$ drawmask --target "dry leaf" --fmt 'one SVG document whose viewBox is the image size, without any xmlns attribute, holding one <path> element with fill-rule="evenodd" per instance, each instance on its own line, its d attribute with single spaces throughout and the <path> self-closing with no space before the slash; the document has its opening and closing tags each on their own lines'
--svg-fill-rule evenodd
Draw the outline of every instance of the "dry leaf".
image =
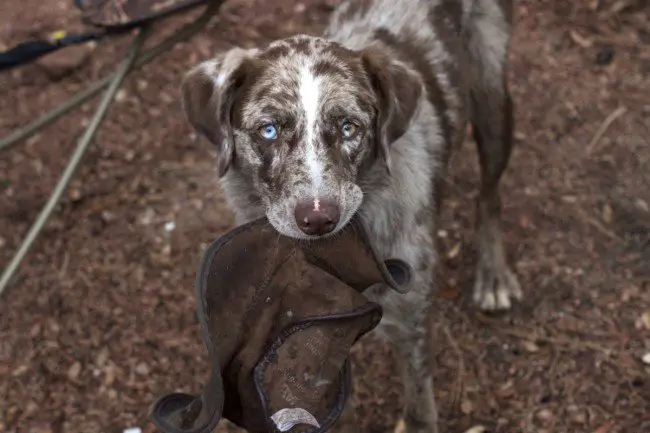
<svg viewBox="0 0 650 433">
<path fill-rule="evenodd" d="M 446 258 L 449 259 L 453 259 L 458 256 L 459 253 L 461 248 L 461 244 L 460 242 L 456 244 L 447 252 Z"/>
<path fill-rule="evenodd" d="M 527 351 L 533 353 L 539 352 L 540 348 L 539 347 L 535 342 L 529 341 L 523 341 L 522 343 L 522 347 Z"/>
<path fill-rule="evenodd" d="M 114 366 L 110 363 L 104 370 L 105 374 L 104 381 L 103 379 L 103 384 L 108 387 L 112 385 L 115 380 L 116 375 Z"/>
<path fill-rule="evenodd" d="M 650 330 L 650 311 L 645 311 L 641 316 L 641 321 L 646 329 Z"/>
<path fill-rule="evenodd" d="M 594 431 L 593 433 L 608 433 L 613 425 L 611 421 L 607 421 L 607 422 Z"/>
<path fill-rule="evenodd" d="M 95 361 L 96 366 L 101 368 L 101 366 L 102 368 L 108 359 L 109 355 L 109 353 L 108 348 L 104 347 L 99 353 Z"/>
<path fill-rule="evenodd" d="M 603 220 L 605 223 L 610 224 L 612 220 L 612 214 L 613 212 L 611 207 L 607 204 L 606 203 L 603 207 L 602 216 L 603 216 Z"/>
<path fill-rule="evenodd" d="M 82 367 L 80 363 L 81 362 L 76 361 L 78 362 L 73 363 L 71 367 L 69 369 L 67 373 L 68 379 L 73 382 L 75 382 L 79 376 L 81 372 Z"/>
<path fill-rule="evenodd" d="M 505 384 L 500 387 L 495 393 L 498 396 L 502 398 L 508 398 L 513 396 L 515 392 L 514 383 L 512 380 L 508 380 Z"/>
<path fill-rule="evenodd" d="M 592 41 L 582 36 L 574 30 L 571 30 L 569 33 L 571 39 L 577 44 L 584 48 L 588 48 L 592 46 Z"/>
<path fill-rule="evenodd" d="M 28 371 L 28 367 L 26 365 L 22 365 L 17 368 L 12 372 L 12 376 L 16 377 L 21 376 L 27 372 Z"/>
</svg>

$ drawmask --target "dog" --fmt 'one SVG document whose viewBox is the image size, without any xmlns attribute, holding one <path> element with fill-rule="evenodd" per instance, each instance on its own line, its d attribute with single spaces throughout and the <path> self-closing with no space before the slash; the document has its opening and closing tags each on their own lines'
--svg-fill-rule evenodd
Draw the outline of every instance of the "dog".
<svg viewBox="0 0 650 433">
<path fill-rule="evenodd" d="M 385 258 L 397 257 L 408 262 L 414 270 L 414 288 L 404 296 L 382 287 L 366 295 L 381 304 L 385 313 L 377 332 L 392 342 L 404 382 L 405 408 L 397 429 L 405 433 L 438 432 L 438 418 L 429 363 L 428 316 L 435 284 L 437 219 L 442 205 L 441 189 L 450 156 L 462 144 L 470 123 L 479 153 L 481 180 L 476 227 L 478 257 L 473 299 L 482 310 L 503 310 L 522 297 L 521 288 L 506 259 L 501 235 L 499 181 L 509 161 L 513 142 L 513 108 L 506 80 L 507 62 L 513 19 L 513 0 L 345 0 L 334 12 L 322 36 L 296 35 L 255 48 L 234 48 L 195 66 L 184 76 L 180 89 L 183 108 L 192 127 L 216 146 L 218 174 L 222 191 L 240 224 L 265 215 L 279 234 L 306 240 L 335 235 L 353 218 L 361 218 L 380 254 Z"/>
</svg>

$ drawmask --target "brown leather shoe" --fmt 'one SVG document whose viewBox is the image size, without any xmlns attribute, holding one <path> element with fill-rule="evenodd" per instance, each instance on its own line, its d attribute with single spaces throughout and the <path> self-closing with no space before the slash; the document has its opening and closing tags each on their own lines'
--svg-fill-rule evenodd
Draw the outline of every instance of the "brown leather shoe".
<svg viewBox="0 0 650 433">
<path fill-rule="evenodd" d="M 233 229 L 214 242 L 207 250 L 202 261 L 196 286 L 198 316 L 211 362 L 211 376 L 199 397 L 177 392 L 162 396 L 152 406 L 151 419 L 162 433 L 208 433 L 213 431 L 222 416 L 250 432 L 324 432 L 337 420 L 346 402 L 351 388 L 351 373 L 348 359 L 350 347 L 380 322 L 382 309 L 362 295 L 363 291 L 377 284 L 384 284 L 400 292 L 408 290 L 410 271 L 408 265 L 396 259 L 385 263 L 379 260 L 360 224 L 353 221 L 342 233 L 317 241 L 299 241 L 279 235 L 264 218 Z"/>
</svg>

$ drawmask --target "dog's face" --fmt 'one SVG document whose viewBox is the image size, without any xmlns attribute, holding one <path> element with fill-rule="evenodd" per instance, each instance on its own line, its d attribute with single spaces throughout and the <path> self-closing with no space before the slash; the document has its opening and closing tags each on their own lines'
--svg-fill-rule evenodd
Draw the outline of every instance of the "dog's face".
<svg viewBox="0 0 650 433">
<path fill-rule="evenodd" d="M 219 175 L 224 176 L 232 166 L 253 188 L 270 222 L 281 234 L 295 238 L 313 238 L 336 233 L 346 225 L 362 203 L 363 192 L 357 183 L 360 171 L 376 162 L 390 166 L 389 145 L 404 133 L 415 110 L 422 88 L 419 78 L 402 65 L 392 61 L 376 47 L 356 52 L 320 38 L 297 36 L 272 43 L 264 49 L 232 49 L 217 59 L 202 63 L 188 73 L 181 86 L 184 108 L 192 125 L 217 146 Z"/>
</svg>

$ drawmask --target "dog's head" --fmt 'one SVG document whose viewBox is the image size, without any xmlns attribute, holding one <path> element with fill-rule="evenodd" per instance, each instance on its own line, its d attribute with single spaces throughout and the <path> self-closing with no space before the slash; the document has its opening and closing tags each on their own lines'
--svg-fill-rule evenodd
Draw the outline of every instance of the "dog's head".
<svg viewBox="0 0 650 433">
<path fill-rule="evenodd" d="M 187 74 L 181 86 L 183 105 L 192 126 L 217 146 L 219 176 L 223 176 L 232 168 L 252 185 L 272 225 L 282 234 L 295 238 L 311 238 L 336 233 L 347 224 L 362 203 L 363 192 L 358 185 L 359 172 L 376 163 L 384 164 L 390 173 L 390 144 L 404 134 L 415 111 L 422 89 L 418 76 L 374 46 L 358 51 L 349 50 L 338 44 L 314 37 L 296 36 L 269 44 L 265 49 L 231 49 L 216 59 L 201 63 Z"/>
</svg>

